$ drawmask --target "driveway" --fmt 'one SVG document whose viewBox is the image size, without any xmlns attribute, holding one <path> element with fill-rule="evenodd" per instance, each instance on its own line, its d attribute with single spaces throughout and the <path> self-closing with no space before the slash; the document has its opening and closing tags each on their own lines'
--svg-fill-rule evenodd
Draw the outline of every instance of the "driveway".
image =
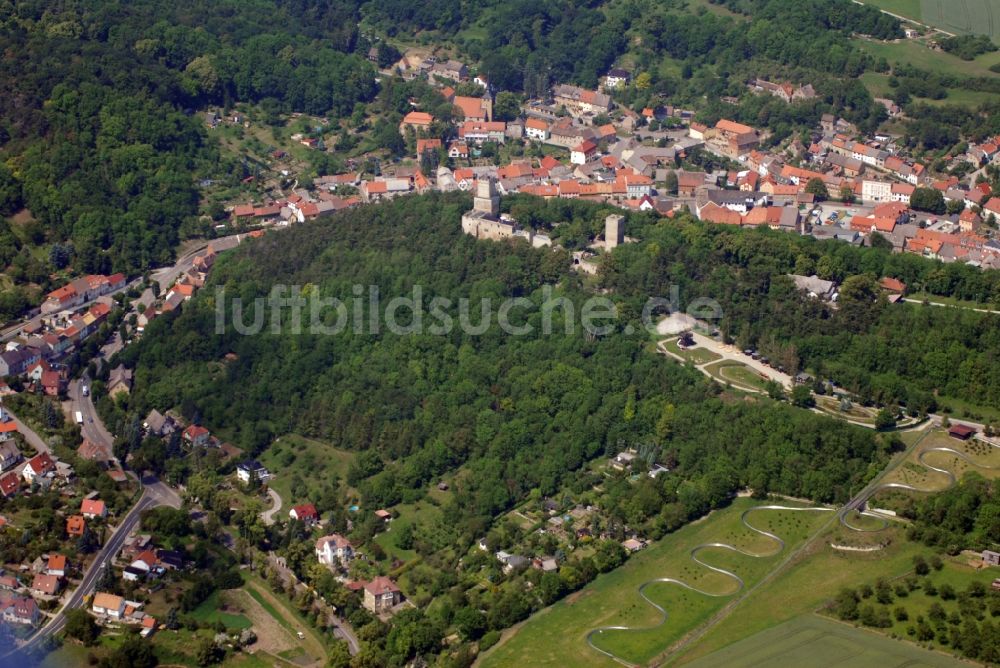
<svg viewBox="0 0 1000 668">
<path fill-rule="evenodd" d="M 261 517 L 265 524 L 270 525 L 274 523 L 273 517 L 282 507 L 282 500 L 279 494 L 275 490 L 268 488 L 268 494 L 272 502 L 271 508 L 262 512 Z"/>
</svg>

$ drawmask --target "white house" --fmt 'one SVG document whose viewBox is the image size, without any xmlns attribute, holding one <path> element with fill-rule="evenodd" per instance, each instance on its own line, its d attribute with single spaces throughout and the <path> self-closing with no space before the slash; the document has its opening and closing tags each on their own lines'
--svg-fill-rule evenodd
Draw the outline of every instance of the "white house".
<svg viewBox="0 0 1000 668">
<path fill-rule="evenodd" d="M 892 201 L 892 182 L 869 180 L 865 179 L 862 184 L 862 200 L 865 202 L 888 202 Z"/>
<path fill-rule="evenodd" d="M 528 118 L 525 123 L 525 135 L 529 140 L 542 141 L 548 140 L 550 133 L 550 128 L 549 123 L 541 119 L 535 118 Z"/>
<path fill-rule="evenodd" d="M 572 164 L 583 165 L 595 155 L 597 150 L 597 145 L 593 142 L 589 140 L 585 140 L 578 145 L 571 149 L 570 160 Z"/>
<path fill-rule="evenodd" d="M 248 485 L 252 479 L 262 482 L 268 479 L 270 475 L 267 469 L 256 460 L 251 460 L 237 464 L 237 476 L 240 481 Z"/>
<path fill-rule="evenodd" d="M 95 594 L 92 604 L 92 611 L 101 615 L 106 615 L 114 619 L 121 619 L 124 613 L 125 607 L 125 598 L 109 593 L 99 592 Z"/>
<path fill-rule="evenodd" d="M 315 546 L 315 550 L 318 561 L 322 564 L 327 565 L 334 565 L 338 564 L 344 566 L 354 557 L 354 552 L 353 545 L 344 537 L 338 534 L 333 534 L 319 538 Z"/>
<path fill-rule="evenodd" d="M 620 68 L 612 68 L 607 74 L 604 86 L 614 88 L 627 85 L 631 76 L 629 72 Z"/>
</svg>

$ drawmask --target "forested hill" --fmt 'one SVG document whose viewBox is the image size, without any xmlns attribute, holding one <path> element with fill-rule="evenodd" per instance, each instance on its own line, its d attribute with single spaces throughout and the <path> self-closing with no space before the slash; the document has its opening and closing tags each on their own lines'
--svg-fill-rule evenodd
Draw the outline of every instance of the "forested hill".
<svg viewBox="0 0 1000 668">
<path fill-rule="evenodd" d="M 197 222 L 199 178 L 230 170 L 206 138 L 193 111 L 212 104 L 259 102 L 276 111 L 344 114 L 375 95 L 374 67 L 352 51 L 358 46 L 356 8 L 350 3 L 215 0 L 135 1 L 78 0 L 56 3 L 39 0 L 17 0 L 0 6 L 0 38 L 5 46 L 0 78 L 0 217 L 27 206 L 37 219 L 32 241 L 64 244 L 74 269 L 80 272 L 138 271 L 172 258 L 177 239 L 204 232 Z M 0 271 L 15 263 L 15 281 L 43 283 L 53 268 L 19 247 L 3 222 L 0 239 Z"/>
<path fill-rule="evenodd" d="M 295 431 L 361 453 L 349 477 L 371 508 L 419 498 L 442 472 L 466 467 L 454 512 L 461 521 L 492 516 L 535 488 L 548 495 L 588 460 L 629 447 L 653 446 L 676 465 L 677 479 L 662 486 L 663 498 L 648 509 L 647 519 L 658 517 L 663 503 L 672 507 L 662 519 L 667 527 L 719 505 L 743 485 L 826 500 L 843 499 L 860 485 L 884 451 L 874 434 L 778 403 L 723 400 L 700 372 L 670 363 L 650 351 L 648 334 L 587 336 L 578 327 L 568 336 L 557 320 L 553 334 L 508 335 L 493 326 L 482 335 L 465 334 L 457 327 L 449 335 L 354 332 L 350 327 L 336 335 L 269 333 L 243 337 L 231 325 L 217 335 L 215 286 L 223 286 L 246 303 L 280 285 L 321 287 L 324 295 L 350 300 L 354 284 L 379 286 L 383 302 L 420 284 L 426 304 L 434 297 L 474 298 L 471 322 L 480 323 L 478 299 L 522 296 L 539 303 L 542 284 L 559 284 L 561 294 L 578 301 L 589 295 L 569 270 L 568 254 L 521 244 L 480 243 L 460 233 L 459 217 L 469 204 L 467 195 L 413 197 L 351 211 L 322 222 L 268 235 L 219 260 L 212 281 L 178 316 L 155 320 L 139 343 L 126 349 L 123 360 L 136 368 L 136 388 L 121 413 L 121 420 L 140 418 L 150 409 L 176 408 L 254 454 L 268 447 L 274 436 Z M 570 212 L 594 225 L 602 212 L 597 206 L 581 205 Z M 156 467 L 168 467 L 158 446 L 140 454 Z"/>
</svg>

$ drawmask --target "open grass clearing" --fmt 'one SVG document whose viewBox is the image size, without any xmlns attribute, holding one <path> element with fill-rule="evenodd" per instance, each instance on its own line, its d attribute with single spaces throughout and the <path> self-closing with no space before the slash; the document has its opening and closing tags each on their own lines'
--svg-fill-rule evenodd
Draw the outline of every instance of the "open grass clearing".
<svg viewBox="0 0 1000 668">
<path fill-rule="evenodd" d="M 687 348 L 681 348 L 678 344 L 676 338 L 671 338 L 663 341 L 664 348 L 677 355 L 698 365 L 704 364 L 720 360 L 721 356 L 714 352 L 706 348 L 695 345 Z"/>
<path fill-rule="evenodd" d="M 229 591 L 216 590 L 200 605 L 189 613 L 191 617 L 199 621 L 210 623 L 222 622 L 229 629 L 241 629 L 250 628 L 252 624 L 250 619 L 244 614 L 242 606 L 235 601 L 234 593 Z"/>
<path fill-rule="evenodd" d="M 339 449 L 330 444 L 294 434 L 289 434 L 279 438 L 259 457 L 259 461 L 268 469 L 272 476 L 267 482 L 283 499 L 283 511 L 297 504 L 315 500 L 330 481 L 339 479 L 343 481 L 355 453 Z M 293 482 L 296 478 L 300 479 L 304 493 L 299 495 L 292 495 Z"/>
<path fill-rule="evenodd" d="M 881 635 L 813 615 L 804 615 L 739 642 L 721 651 L 689 664 L 697 668 L 782 668 L 789 666 L 800 668 L 824 668 L 835 665 L 856 668 L 889 668 L 907 666 L 926 668 L 948 668 L 967 664 L 912 645 L 895 641 Z"/>
<path fill-rule="evenodd" d="M 638 589 L 644 582 L 661 577 L 674 577 L 706 591 L 729 594 L 736 590 L 732 579 L 710 571 L 691 560 L 690 551 L 699 544 L 726 541 L 749 551 L 761 551 L 771 556 L 752 558 L 716 548 L 700 552 L 700 558 L 712 565 L 734 570 L 751 586 L 777 564 L 785 552 L 775 553 L 777 544 L 746 529 L 740 521 L 741 512 L 759 503 L 743 497 L 728 507 L 686 526 L 631 557 L 626 564 L 612 572 L 600 576 L 585 588 L 535 615 L 517 629 L 507 632 L 503 641 L 484 656 L 481 666 L 563 666 L 568 665 L 615 666 L 615 662 L 591 649 L 586 642 L 587 633 L 598 626 L 621 625 L 640 628 L 654 626 L 662 620 L 660 614 L 639 597 Z M 675 585 L 657 584 L 646 589 L 647 595 L 668 610 L 667 622 L 650 631 L 606 632 L 598 640 L 601 647 L 636 662 L 646 662 L 661 653 L 674 642 L 709 617 L 730 600 L 730 596 L 712 597 L 690 591 Z M 829 519 L 829 513 L 786 511 L 760 511 L 749 514 L 748 521 L 755 526 L 778 534 L 786 540 L 786 550 L 792 549 Z"/>
<path fill-rule="evenodd" d="M 764 392 L 768 381 L 757 372 L 742 363 L 730 360 L 723 360 L 706 365 L 703 369 L 710 375 L 724 384 L 730 384 L 739 389 L 744 389 Z"/>
</svg>

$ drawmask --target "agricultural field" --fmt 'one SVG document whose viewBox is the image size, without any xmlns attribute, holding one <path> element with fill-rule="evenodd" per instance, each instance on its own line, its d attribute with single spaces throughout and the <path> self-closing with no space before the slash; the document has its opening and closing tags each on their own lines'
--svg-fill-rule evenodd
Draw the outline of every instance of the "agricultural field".
<svg viewBox="0 0 1000 668">
<path fill-rule="evenodd" d="M 1000 39 L 1000 1 L 996 0 L 863 0 L 863 4 L 875 6 L 883 10 L 930 26 L 954 34 L 987 34 L 995 40 Z"/>
<path fill-rule="evenodd" d="M 742 513 L 760 502 L 741 497 L 728 507 L 683 528 L 631 557 L 625 565 L 600 577 L 579 592 L 541 612 L 510 633 L 481 660 L 484 667 L 517 665 L 544 666 L 582 665 L 615 666 L 615 662 L 588 646 L 586 636 L 593 628 L 620 625 L 648 630 L 604 632 L 595 636 L 594 644 L 631 662 L 646 662 L 664 652 L 668 647 L 731 601 L 740 588 L 732 578 L 715 573 L 692 561 L 690 553 L 698 544 L 727 542 L 746 551 L 766 555 L 754 558 L 716 547 L 700 551 L 698 557 L 711 565 L 735 572 L 751 587 L 833 516 L 826 512 L 776 511 L 753 511 L 746 518 L 753 525 L 781 536 L 787 541 L 784 551 L 773 541 L 749 530 L 739 521 Z M 667 620 L 661 624 L 662 616 L 638 595 L 639 587 L 649 580 L 671 576 L 714 595 L 708 596 L 673 584 L 657 583 L 645 588 L 645 594 L 668 611 Z"/>
<path fill-rule="evenodd" d="M 819 668 L 834 665 L 848 665 L 854 668 L 892 668 L 906 666 L 946 668 L 968 665 L 963 662 L 909 644 L 897 642 L 881 635 L 813 615 L 804 615 L 774 628 L 762 632 L 688 665 L 694 668 L 777 668 L 792 666 L 799 668 Z"/>
</svg>

